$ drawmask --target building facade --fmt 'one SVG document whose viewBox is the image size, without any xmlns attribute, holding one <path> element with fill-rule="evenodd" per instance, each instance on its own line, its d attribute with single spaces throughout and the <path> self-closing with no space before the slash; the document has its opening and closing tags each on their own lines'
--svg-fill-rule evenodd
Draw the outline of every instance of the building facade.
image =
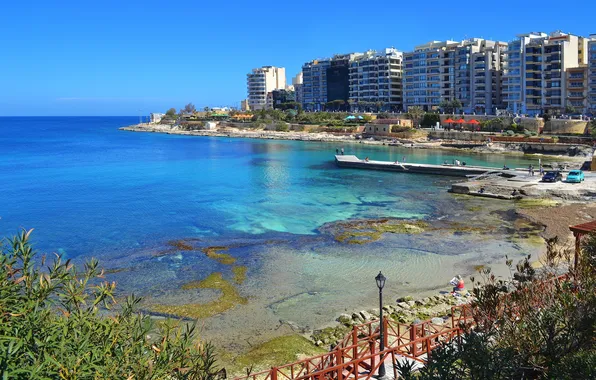
<svg viewBox="0 0 596 380">
<path fill-rule="evenodd" d="M 590 39 L 587 45 L 587 102 L 588 108 L 587 113 L 592 115 L 592 117 L 596 117 L 596 34 L 590 36 Z"/>
<path fill-rule="evenodd" d="M 502 91 L 502 81 L 503 67 L 507 43 L 501 42 L 488 43 L 490 44 L 480 51 L 471 54 L 471 66 L 472 73 L 470 77 L 470 100 L 469 109 L 478 114 L 491 114 L 495 113 L 496 109 L 503 107 Z"/>
<path fill-rule="evenodd" d="M 305 63 L 302 67 L 303 80 L 302 93 L 302 104 L 304 109 L 308 111 L 319 111 L 323 109 L 324 105 L 327 101 L 327 68 L 330 67 L 331 59 L 323 59 L 321 60 L 315 60 Z"/>
<path fill-rule="evenodd" d="M 403 109 L 402 80 L 402 67 L 403 53 L 393 48 L 388 48 L 379 54 L 375 51 L 368 51 L 352 60 L 349 70 L 349 102 L 351 110 L 357 110 L 362 111 L 371 110 L 380 111 L 385 110 L 398 111 Z"/>
<path fill-rule="evenodd" d="M 315 60 L 305 63 L 302 67 L 303 80 L 302 93 L 302 100 L 303 108 L 308 111 L 320 111 L 324 110 L 327 103 L 336 100 L 341 100 L 347 103 L 349 95 L 349 63 L 354 59 L 363 54 L 359 53 L 346 54 L 336 55 L 330 58 Z"/>
<path fill-rule="evenodd" d="M 282 108 L 284 103 L 296 102 L 296 96 L 294 90 L 286 89 L 277 89 L 272 91 L 272 105 L 274 109 Z"/>
<path fill-rule="evenodd" d="M 404 54 L 404 101 L 406 108 L 414 106 L 420 107 L 427 111 L 439 108 L 441 103 L 458 100 L 462 105 L 461 109 L 466 113 L 479 112 L 490 112 L 500 101 L 500 85 L 505 43 L 473 38 L 461 42 L 451 41 L 434 41 L 416 47 L 414 51 Z"/>
<path fill-rule="evenodd" d="M 248 104 L 249 109 L 251 110 L 272 109 L 273 103 L 271 92 L 277 89 L 285 89 L 286 83 L 285 68 L 270 66 L 263 66 L 265 67 L 253 69 L 251 73 L 247 74 Z"/>
<path fill-rule="evenodd" d="M 503 88 L 507 109 L 512 112 L 526 114 L 533 116 L 545 113 L 556 114 L 564 113 L 570 108 L 575 108 L 572 104 L 584 103 L 578 96 L 581 89 L 586 83 L 580 83 L 581 70 L 574 70 L 587 64 L 588 42 L 585 38 L 557 31 L 548 35 L 544 33 L 531 33 L 519 35 L 517 39 L 509 44 L 506 59 Z M 574 98 L 569 97 L 573 93 Z"/>
<path fill-rule="evenodd" d="M 574 114 L 579 113 L 584 114 L 588 113 L 588 69 L 587 65 L 582 65 L 578 67 L 568 69 L 565 74 L 566 78 L 566 88 L 567 90 L 565 94 L 566 98 L 566 110 Z"/>
<path fill-rule="evenodd" d="M 410 107 L 417 106 L 429 111 L 437 108 L 441 101 L 442 94 L 441 90 L 442 72 L 440 63 L 443 59 L 443 67 L 448 73 L 450 66 L 453 67 L 453 62 L 449 60 L 449 54 L 444 54 L 445 51 L 451 51 L 458 43 L 454 41 L 433 41 L 426 44 L 417 46 L 413 52 L 407 52 L 403 54 L 403 97 L 404 107 L 406 110 Z"/>
</svg>

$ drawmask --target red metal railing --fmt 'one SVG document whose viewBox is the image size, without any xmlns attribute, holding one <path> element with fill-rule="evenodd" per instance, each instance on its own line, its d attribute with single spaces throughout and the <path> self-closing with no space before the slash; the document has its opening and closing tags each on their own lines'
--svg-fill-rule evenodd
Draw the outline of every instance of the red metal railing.
<svg viewBox="0 0 596 380">
<path fill-rule="evenodd" d="M 379 330 L 379 321 L 372 321 L 362 324 L 353 326 L 352 331 L 344 337 L 332 351 L 264 371 L 237 378 L 235 380 L 325 380 L 370 379 L 376 374 L 382 358 L 391 357 L 391 363 L 395 363 L 397 358 L 404 357 L 424 364 L 433 350 L 444 342 L 448 342 L 454 339 L 458 339 L 467 327 L 474 325 L 474 317 L 471 305 L 465 304 L 451 307 L 451 324 L 435 324 L 430 320 L 408 325 L 384 319 L 384 345 L 386 349 L 380 353 Z M 548 287 L 559 281 L 567 279 L 567 275 L 561 275 L 544 282 L 541 286 Z M 394 378 L 399 378 L 394 365 L 390 366 L 394 372 Z"/>
</svg>

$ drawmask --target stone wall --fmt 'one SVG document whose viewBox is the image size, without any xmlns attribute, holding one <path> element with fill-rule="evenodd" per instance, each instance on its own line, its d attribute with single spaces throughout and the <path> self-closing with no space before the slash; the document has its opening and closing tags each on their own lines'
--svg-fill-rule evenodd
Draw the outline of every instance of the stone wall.
<svg viewBox="0 0 596 380">
<path fill-rule="evenodd" d="M 552 119 L 546 123 L 544 127 L 543 133 L 548 134 L 584 134 L 587 128 L 587 122 L 578 120 L 570 120 Z"/>
</svg>

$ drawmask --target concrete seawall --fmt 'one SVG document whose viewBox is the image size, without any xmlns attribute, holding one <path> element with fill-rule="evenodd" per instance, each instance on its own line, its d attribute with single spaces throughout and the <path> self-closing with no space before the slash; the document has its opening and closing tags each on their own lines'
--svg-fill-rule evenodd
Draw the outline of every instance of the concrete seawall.
<svg viewBox="0 0 596 380">
<path fill-rule="evenodd" d="M 378 170 L 409 173 L 424 174 L 440 175 L 460 177 L 475 176 L 490 173 L 501 176 L 508 177 L 514 177 L 515 173 L 511 171 L 498 168 L 471 166 L 437 165 L 427 164 L 401 163 L 396 163 L 384 161 L 377 161 L 369 160 L 368 162 L 353 155 L 335 155 L 336 164 L 340 167 L 373 170 Z"/>
</svg>

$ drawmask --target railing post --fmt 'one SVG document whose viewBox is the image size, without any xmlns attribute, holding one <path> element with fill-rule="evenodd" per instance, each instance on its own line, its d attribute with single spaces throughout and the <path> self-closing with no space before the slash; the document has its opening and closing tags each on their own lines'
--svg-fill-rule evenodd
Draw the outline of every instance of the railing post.
<svg viewBox="0 0 596 380">
<path fill-rule="evenodd" d="M 357 327 L 355 326 L 353 326 L 352 337 L 353 353 L 352 358 L 355 359 L 357 358 L 358 352 L 357 342 L 358 338 Z"/>
<path fill-rule="evenodd" d="M 388 346 L 388 335 L 387 331 L 388 325 L 388 320 L 389 319 L 385 318 L 383 320 L 383 329 L 384 333 L 383 340 L 383 347 L 387 348 Z"/>
<path fill-rule="evenodd" d="M 270 379 L 273 380 L 277 380 L 277 369 L 276 367 L 272 367 L 271 370 L 271 374 Z"/>
<path fill-rule="evenodd" d="M 410 341 L 412 354 L 415 358 L 417 356 L 417 352 L 416 335 L 416 329 L 415 324 L 412 323 L 410 326 Z"/>
<path fill-rule="evenodd" d="M 342 380 L 343 378 L 343 364 L 344 362 L 343 357 L 343 353 L 341 350 L 337 350 L 336 353 L 336 366 L 340 366 L 341 365 L 340 369 L 338 370 L 338 374 L 337 378 L 338 380 Z"/>
<path fill-rule="evenodd" d="M 375 362 L 376 362 L 374 354 L 375 354 L 375 346 L 376 340 L 373 340 L 369 342 L 369 350 L 371 355 L 373 355 L 371 358 L 371 368 L 374 368 L 375 366 Z"/>
</svg>

